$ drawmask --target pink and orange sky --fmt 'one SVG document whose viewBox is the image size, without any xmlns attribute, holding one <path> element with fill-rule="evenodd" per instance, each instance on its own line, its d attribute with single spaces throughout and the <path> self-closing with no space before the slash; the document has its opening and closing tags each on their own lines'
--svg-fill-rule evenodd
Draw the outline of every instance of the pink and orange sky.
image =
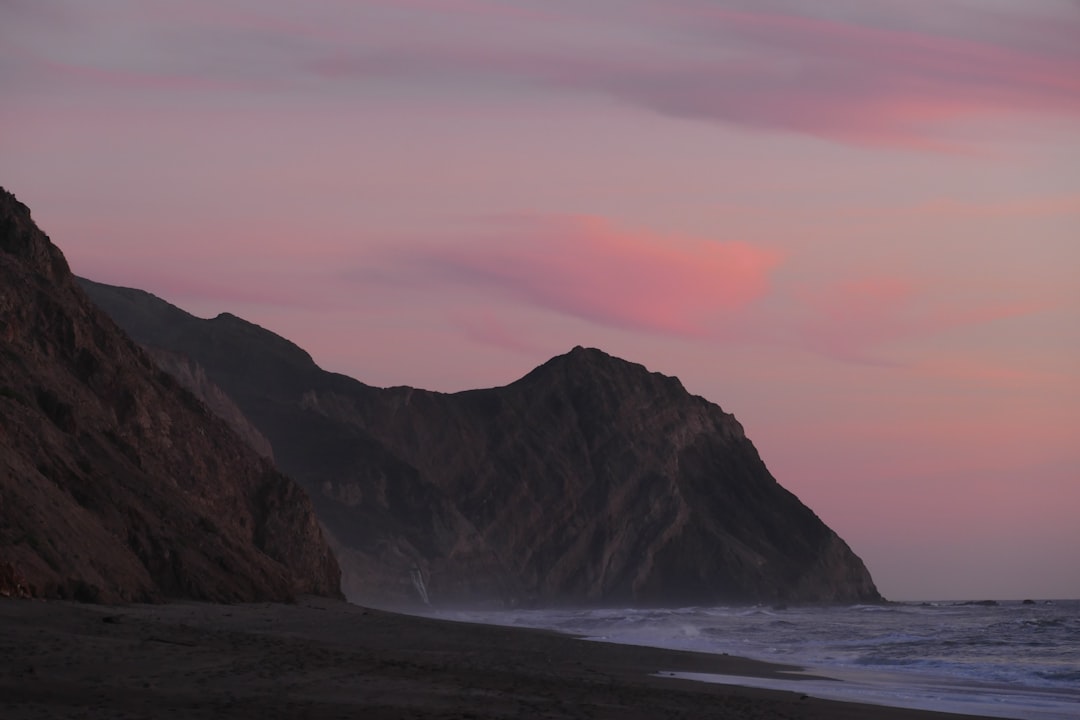
<svg viewBox="0 0 1080 720">
<path fill-rule="evenodd" d="M 850 543 L 890 599 L 1080 597 L 1080 5 L 1074 0 L 597 0 L 153 1 L 0 0 L 0 181 L 26 203 L 81 276 L 151 291 L 198 315 L 233 312 L 298 342 L 324 367 L 378 385 L 408 384 L 445 391 L 504 384 L 577 344 L 595 346 L 670 375 L 740 418 L 773 473 Z"/>
</svg>

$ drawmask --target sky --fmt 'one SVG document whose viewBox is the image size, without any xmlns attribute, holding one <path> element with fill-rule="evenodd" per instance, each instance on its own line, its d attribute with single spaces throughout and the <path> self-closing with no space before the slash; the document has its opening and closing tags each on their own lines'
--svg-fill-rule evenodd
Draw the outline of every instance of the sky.
<svg viewBox="0 0 1080 720">
<path fill-rule="evenodd" d="M 1080 598 L 1080 29 L 1077 0 L 521 0 L 184 0 L 0 0 L 0 182 L 25 202 L 80 276 L 152 292 L 202 317 L 232 312 L 295 341 L 323 367 L 380 386 L 407 384 L 445 392 L 506 384 L 575 345 L 593 346 L 669 375 L 739 418 L 773 474 L 852 545 L 888 599 Z"/>
</svg>

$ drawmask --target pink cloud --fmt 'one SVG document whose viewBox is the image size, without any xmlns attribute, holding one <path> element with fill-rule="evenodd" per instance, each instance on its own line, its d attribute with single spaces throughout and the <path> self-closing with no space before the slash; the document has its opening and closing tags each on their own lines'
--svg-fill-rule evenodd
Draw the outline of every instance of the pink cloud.
<svg viewBox="0 0 1080 720">
<path fill-rule="evenodd" d="M 420 260 L 441 277 L 491 289 L 518 300 L 606 326 L 703 338 L 715 334 L 720 326 L 768 291 L 770 271 L 781 262 L 780 253 L 739 242 L 714 242 L 619 228 L 598 217 L 522 217 L 506 221 L 497 233 L 487 233 L 468 242 L 426 251 Z"/>
<path fill-rule="evenodd" d="M 478 16 L 484 18 L 507 18 L 533 21 L 555 18 L 555 8 L 547 7 L 543 4 L 531 7 L 521 4 L 513 4 L 498 0 L 366 0 L 365 5 L 378 6 L 396 11 L 407 11 L 419 13 L 435 13 L 447 16 Z"/>
<path fill-rule="evenodd" d="M 1040 388 L 1044 389 L 1064 387 L 1073 380 L 1064 373 L 1028 367 L 1020 365 L 1013 366 L 990 362 L 982 358 L 975 359 L 964 357 L 957 357 L 942 354 L 935 357 L 923 360 L 913 365 L 911 369 L 921 376 L 944 379 L 951 384 L 973 384 L 996 388 L 1012 388 L 1023 389 Z"/>
<path fill-rule="evenodd" d="M 455 313 L 451 320 L 462 331 L 465 338 L 481 344 L 515 352 L 531 357 L 542 356 L 544 351 L 540 344 L 532 342 L 520 329 L 511 328 L 506 322 L 490 311 L 475 311 Z"/>
<path fill-rule="evenodd" d="M 933 217 L 949 217 L 982 218 L 1020 216 L 1034 217 L 1067 215 L 1080 215 L 1080 195 L 1070 194 L 1048 197 L 1034 197 L 1003 200 L 995 203 L 977 203 L 961 201 L 948 197 L 942 197 L 912 208 L 910 212 Z"/>
<path fill-rule="evenodd" d="M 1035 43 L 1005 42 L 998 37 L 1014 18 L 1002 17 L 986 33 L 986 39 L 915 29 L 897 29 L 846 20 L 806 17 L 795 12 L 735 11 L 717 4 L 686 1 L 650 7 L 634 19 L 665 30 L 647 39 L 621 43 L 600 34 L 595 44 L 522 42 L 516 45 L 480 36 L 468 43 L 441 36 L 418 42 L 403 39 L 367 48 L 360 54 L 345 48 L 311 64 L 312 72 L 333 78 L 392 76 L 417 82 L 428 80 L 514 81 L 571 91 L 603 94 L 662 113 L 760 129 L 792 131 L 850 143 L 955 151 L 963 148 L 943 134 L 961 120 L 1026 112 L 1075 117 L 1080 115 L 1080 53 L 1045 52 Z M 1080 20 L 1066 14 L 1060 21 L 1080 34 Z"/>
<path fill-rule="evenodd" d="M 376 264 L 346 275 L 352 285 L 410 288 L 412 298 L 437 298 L 451 310 L 447 317 L 468 338 L 508 350 L 533 351 L 528 328 L 506 320 L 517 312 L 507 305 L 505 314 L 479 313 L 460 305 L 463 287 L 478 293 L 483 302 L 501 297 L 612 329 L 651 332 L 688 339 L 733 342 L 798 349 L 843 362 L 882 365 L 900 364 L 893 358 L 899 345 L 970 327 L 1047 310 L 1059 306 L 1061 301 L 1017 289 L 1011 297 L 1002 295 L 1002 288 L 942 286 L 943 281 L 879 273 L 861 273 L 842 280 L 812 279 L 790 286 L 772 274 L 786 259 L 781 252 L 741 242 L 718 242 L 620 227 L 602 218 L 586 216 L 508 216 L 467 237 L 448 236 L 425 244 L 410 238 L 405 246 L 419 249 L 369 257 Z"/>
<path fill-rule="evenodd" d="M 66 64 L 42 59 L 39 63 L 41 73 L 51 76 L 55 80 L 81 86 L 94 85 L 137 91 L 155 90 L 168 91 L 185 91 L 201 89 L 214 89 L 223 90 L 227 88 L 226 84 L 195 75 L 162 74 L 121 69 L 109 69 L 87 65 Z"/>
<path fill-rule="evenodd" d="M 803 298 L 812 315 L 802 329 L 803 342 L 829 356 L 855 360 L 865 360 L 866 349 L 913 332 L 908 311 L 915 294 L 913 285 L 908 280 L 892 277 L 875 277 L 842 282 L 806 293 Z"/>
<path fill-rule="evenodd" d="M 1080 52 L 1070 40 L 1080 36 L 1080 14 L 1066 10 L 1040 14 L 1018 4 L 1009 12 L 991 12 L 944 0 L 930 7 L 916 3 L 875 4 L 873 9 L 838 3 L 807 4 L 777 0 L 763 10 L 761 4 L 691 0 L 603 2 L 553 10 L 548 2 L 501 3 L 479 0 L 342 3 L 320 4 L 304 11 L 271 0 L 254 10 L 228 11 L 210 3 L 188 2 L 182 12 L 130 3 L 117 28 L 91 13 L 69 9 L 70 17 L 89 27 L 85 32 L 57 31 L 57 23 L 24 7 L 8 48 L 0 51 L 20 66 L 21 85 L 33 92 L 56 74 L 122 91 L 211 89 L 219 93 L 272 93 L 288 86 L 341 94 L 341 85 L 387 79 L 421 88 L 488 87 L 509 100 L 521 89 L 598 95 L 659 113 L 760 130 L 795 132 L 847 143 L 953 151 L 966 149 L 948 135 L 961 121 L 1020 113 L 1080 117 Z M 144 38 L 144 42 L 117 43 L 117 35 Z M 21 46 L 42 62 L 19 58 Z"/>
<path fill-rule="evenodd" d="M 1054 58 L 966 39 L 919 32 L 884 29 L 847 22 L 761 12 L 733 12 L 710 5 L 697 8 L 691 18 L 698 32 L 742 46 L 739 62 L 716 62 L 709 70 L 716 74 L 669 94 L 647 86 L 637 86 L 644 100 L 679 113 L 751 125 L 788 129 L 838 139 L 875 144 L 900 144 L 928 141 L 927 131 L 956 118 L 1024 111 L 1080 115 L 1080 61 L 1076 58 Z"/>
<path fill-rule="evenodd" d="M 826 356 L 853 362 L 881 364 L 879 353 L 886 344 L 935 335 L 955 329 L 1029 314 L 1048 309 L 1052 304 L 1041 300 L 990 300 L 946 301 L 936 297 L 933 289 L 899 276 L 875 275 L 797 291 L 796 299 L 804 310 L 804 316 L 796 331 L 800 344 Z"/>
</svg>

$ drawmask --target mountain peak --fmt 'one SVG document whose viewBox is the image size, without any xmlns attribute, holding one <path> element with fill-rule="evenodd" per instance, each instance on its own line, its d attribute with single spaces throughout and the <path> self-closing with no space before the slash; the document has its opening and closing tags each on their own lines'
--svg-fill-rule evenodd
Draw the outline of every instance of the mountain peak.
<svg viewBox="0 0 1080 720">
<path fill-rule="evenodd" d="M 27 264 L 29 268 L 53 281 L 68 274 L 69 267 L 62 253 L 49 241 L 47 236 L 37 227 L 32 219 L 29 208 L 3 187 L 0 187 L 0 252 L 14 256 Z"/>
<path fill-rule="evenodd" d="M 610 354 L 600 349 L 578 345 L 566 353 L 554 357 L 533 370 L 515 384 L 527 384 L 549 381 L 553 378 L 560 378 L 574 386 L 582 383 L 593 384 L 599 379 L 604 378 L 604 385 L 614 388 L 644 387 L 664 389 L 668 392 L 687 394 L 679 378 L 648 370 L 646 366 Z"/>
</svg>

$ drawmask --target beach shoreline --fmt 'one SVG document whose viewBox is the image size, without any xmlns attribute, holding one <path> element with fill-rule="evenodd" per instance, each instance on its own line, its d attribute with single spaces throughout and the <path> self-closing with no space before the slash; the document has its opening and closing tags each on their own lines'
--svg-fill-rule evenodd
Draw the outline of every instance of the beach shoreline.
<svg viewBox="0 0 1080 720">
<path fill-rule="evenodd" d="M 72 717 L 93 718 L 347 718 L 633 718 L 834 719 L 924 720 L 979 717 L 820 699 L 799 692 L 739 686 L 739 678 L 799 680 L 808 676 L 797 668 L 732 656 L 593 642 L 548 631 L 473 624 L 398 614 L 307 596 L 295 604 L 220 605 L 180 602 L 158 605 L 102 606 L 50 601 L 0 599 L 0 650 L 9 661 L 0 671 L 0 714 L 7 720 Z M 697 673 L 730 676 L 732 684 L 711 684 L 675 677 L 669 673 Z"/>
</svg>

